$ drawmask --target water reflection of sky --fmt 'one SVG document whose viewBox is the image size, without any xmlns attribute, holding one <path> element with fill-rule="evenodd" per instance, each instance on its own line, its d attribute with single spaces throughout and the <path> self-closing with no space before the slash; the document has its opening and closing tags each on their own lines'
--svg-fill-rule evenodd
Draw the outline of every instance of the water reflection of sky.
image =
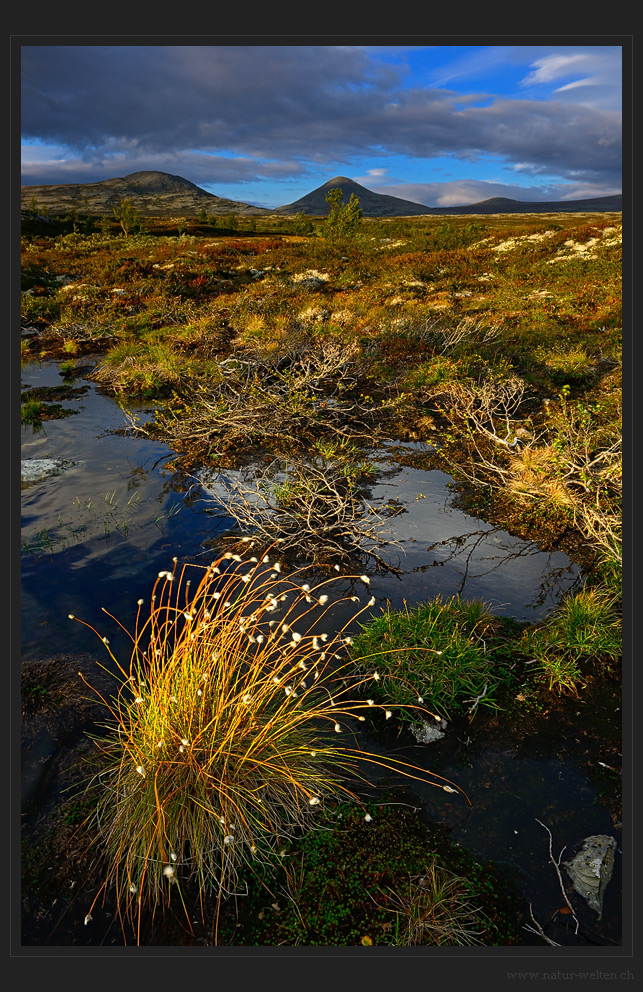
<svg viewBox="0 0 643 992">
<path fill-rule="evenodd" d="M 203 545 L 230 525 L 204 489 L 186 492 L 186 484 L 166 466 L 172 452 L 162 443 L 108 433 L 126 424 L 119 404 L 90 386 L 85 395 L 62 405 L 79 413 L 61 420 L 45 422 L 42 430 L 22 429 L 22 458 L 67 458 L 77 463 L 71 470 L 22 490 L 22 646 L 27 656 L 96 648 L 95 636 L 77 624 L 70 628 L 69 613 L 103 624 L 103 606 L 128 625 L 138 599 L 147 597 L 158 571 L 170 567 L 172 556 L 204 562 L 212 553 Z M 406 511 L 389 518 L 382 531 L 383 540 L 393 541 L 378 552 L 397 572 L 370 570 L 375 614 L 384 606 L 412 605 L 438 594 L 479 597 L 489 602 L 498 613 L 532 621 L 545 615 L 578 579 L 579 571 L 562 552 L 546 552 L 451 506 L 450 478 L 445 473 L 390 466 L 378 483 L 370 488 L 369 501 L 377 509 L 394 498 Z M 55 363 L 25 366 L 22 376 L 24 386 L 59 385 L 62 381 Z M 342 594 L 346 583 L 338 580 L 337 592 Z"/>
</svg>

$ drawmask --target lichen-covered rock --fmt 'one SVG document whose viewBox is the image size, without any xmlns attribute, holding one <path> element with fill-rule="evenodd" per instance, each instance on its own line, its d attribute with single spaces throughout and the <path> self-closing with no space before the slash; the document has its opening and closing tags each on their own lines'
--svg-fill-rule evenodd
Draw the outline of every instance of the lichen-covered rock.
<svg viewBox="0 0 643 992">
<path fill-rule="evenodd" d="M 38 459 L 23 459 L 21 462 L 21 483 L 25 484 L 38 482 L 50 476 L 58 475 L 67 469 L 73 467 L 76 463 L 70 460 L 59 458 L 40 458 Z"/>
<path fill-rule="evenodd" d="M 601 917 L 605 889 L 612 876 L 614 864 L 614 854 L 617 846 L 616 839 L 607 835 L 592 835 L 584 839 L 581 850 L 568 862 L 563 863 L 573 883 L 575 891 L 583 897 L 591 908 Z"/>
</svg>

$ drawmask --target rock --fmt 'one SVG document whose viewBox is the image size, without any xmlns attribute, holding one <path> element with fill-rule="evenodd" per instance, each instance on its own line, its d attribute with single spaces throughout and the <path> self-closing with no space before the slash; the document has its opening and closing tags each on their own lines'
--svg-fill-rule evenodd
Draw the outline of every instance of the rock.
<svg viewBox="0 0 643 992">
<path fill-rule="evenodd" d="M 413 735 L 419 743 L 429 743 L 444 737 L 444 730 L 447 725 L 447 721 L 441 718 L 439 721 L 430 723 L 425 721 L 420 724 L 413 724 L 410 728 Z"/>
<path fill-rule="evenodd" d="M 581 849 L 575 857 L 568 862 L 563 863 L 573 883 L 575 891 L 583 897 L 591 908 L 601 917 L 605 889 L 612 876 L 614 864 L 614 854 L 617 846 L 616 839 L 607 835 L 593 835 L 585 838 Z"/>
<path fill-rule="evenodd" d="M 41 458 L 37 459 L 23 459 L 21 462 L 21 483 L 34 483 L 42 480 L 48 477 L 58 475 L 77 464 L 77 463 L 70 460 L 59 458 Z"/>
</svg>

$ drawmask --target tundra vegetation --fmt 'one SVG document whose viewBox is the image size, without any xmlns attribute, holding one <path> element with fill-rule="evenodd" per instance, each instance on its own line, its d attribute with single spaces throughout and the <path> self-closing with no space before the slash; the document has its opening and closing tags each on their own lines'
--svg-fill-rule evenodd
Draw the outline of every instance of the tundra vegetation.
<svg viewBox="0 0 643 992">
<path fill-rule="evenodd" d="M 327 218 L 285 217 L 144 219 L 125 202 L 113 218 L 24 217 L 22 247 L 23 360 L 64 357 L 66 374 L 83 355 L 98 357 L 91 377 L 124 405 L 143 397 L 156 411 L 150 422 L 128 413 L 128 430 L 170 444 L 178 471 L 247 469 L 221 501 L 238 522 L 236 541 L 190 589 L 177 569 L 162 575 L 147 618 L 140 612 L 130 663 L 113 658 L 123 679 L 108 706 L 107 730 L 98 740 L 93 812 L 84 821 L 124 926 L 138 939 L 142 911 L 182 903 L 191 916 L 190 885 L 218 896 L 214 934 L 240 942 L 449 944 L 518 940 L 489 895 L 489 876 L 474 862 L 459 866 L 413 841 L 398 864 L 378 833 L 366 889 L 357 876 L 360 838 L 375 817 L 354 796 L 354 753 L 336 744 L 341 721 L 440 719 L 508 709 L 515 699 L 576 696 L 597 672 L 614 672 L 620 656 L 621 504 L 621 214 L 574 214 L 363 219 L 357 202 L 334 199 Z M 328 650 L 311 627 L 295 638 L 288 619 L 270 623 L 263 614 L 282 607 L 281 575 L 260 578 L 278 548 L 285 572 L 312 565 L 333 575 L 366 561 L 385 568 L 378 551 L 380 518 L 367 503 L 372 453 L 383 442 L 429 441 L 429 453 L 399 455 L 419 467 L 449 472 L 461 506 L 520 535 L 567 551 L 583 568 L 586 583 L 541 624 L 523 625 L 494 616 L 485 603 L 439 598 L 369 620 L 348 640 L 330 628 Z M 276 887 L 282 893 L 260 927 L 232 937 L 221 897 L 243 884 Z M 287 590 L 299 607 L 326 610 L 326 594 L 299 581 Z M 346 858 L 333 848 L 341 824 L 359 823 Z M 345 885 L 339 901 L 322 866 L 341 863 Z M 43 418 L 39 400 L 29 399 L 22 416 L 28 424 Z M 296 853 L 284 869 L 281 841 Z M 309 834 L 308 827 L 321 822 L 333 829 Z M 335 698 L 340 643 L 342 675 Z"/>
</svg>

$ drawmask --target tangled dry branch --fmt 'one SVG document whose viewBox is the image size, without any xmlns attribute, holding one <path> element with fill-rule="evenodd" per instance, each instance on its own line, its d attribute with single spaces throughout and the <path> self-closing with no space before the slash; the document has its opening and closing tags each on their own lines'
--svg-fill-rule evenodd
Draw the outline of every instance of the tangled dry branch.
<svg viewBox="0 0 643 992">
<path fill-rule="evenodd" d="M 210 488 L 212 498 L 257 542 L 263 544 L 279 543 L 281 553 L 290 552 L 313 561 L 330 557 L 344 558 L 352 554 L 372 556 L 382 567 L 391 568 L 377 553 L 377 547 L 395 542 L 382 539 L 382 529 L 387 521 L 365 499 L 355 484 L 348 479 L 339 466 L 294 462 L 286 463 L 277 460 L 249 481 L 219 477 L 222 489 Z"/>
</svg>

